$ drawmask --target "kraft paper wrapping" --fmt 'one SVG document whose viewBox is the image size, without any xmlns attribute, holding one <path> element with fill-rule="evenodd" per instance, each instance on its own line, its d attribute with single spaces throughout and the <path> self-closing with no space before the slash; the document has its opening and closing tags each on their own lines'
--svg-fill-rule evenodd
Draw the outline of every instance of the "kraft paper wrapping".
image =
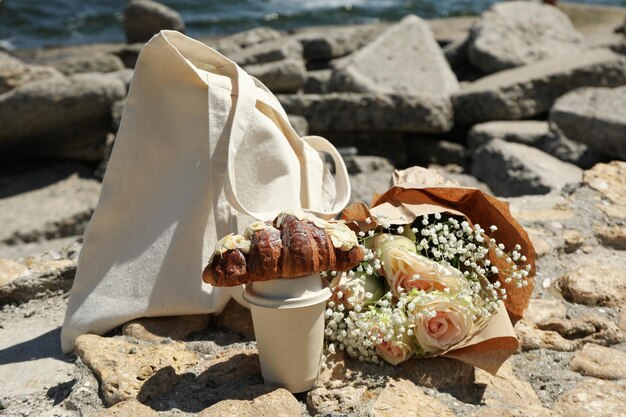
<svg viewBox="0 0 626 417">
<path fill-rule="evenodd" d="M 398 224 L 409 224 L 418 217 L 426 214 L 443 213 L 464 217 L 472 224 L 479 224 L 486 229 L 493 224 L 499 228 L 492 236 L 510 251 L 517 243 L 522 246 L 521 252 L 526 255 L 527 261 L 532 267 L 528 277 L 528 285 L 518 289 L 514 283 L 507 284 L 498 274 L 497 278 L 507 291 L 508 297 L 497 312 L 479 332 L 445 352 L 442 356 L 454 358 L 481 368 L 494 374 L 501 365 L 519 346 L 511 321 L 520 319 L 528 303 L 533 287 L 535 268 L 535 251 L 527 234 L 510 213 L 508 203 L 503 202 L 477 189 L 459 187 L 446 181 L 436 172 L 415 166 L 403 171 L 395 171 L 392 181 L 392 187 L 383 194 L 375 195 L 370 207 L 360 201 L 351 205 L 343 211 L 342 217 L 349 225 L 353 224 L 366 231 L 375 228 L 379 223 Z M 490 259 L 498 268 L 503 261 L 491 254 Z M 369 216 L 370 222 L 365 221 Z"/>
</svg>

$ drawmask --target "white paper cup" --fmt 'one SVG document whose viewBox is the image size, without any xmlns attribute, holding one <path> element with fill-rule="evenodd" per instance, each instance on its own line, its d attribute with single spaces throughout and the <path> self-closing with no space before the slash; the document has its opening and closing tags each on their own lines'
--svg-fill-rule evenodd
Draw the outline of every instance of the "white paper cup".
<svg viewBox="0 0 626 417">
<path fill-rule="evenodd" d="M 303 392 L 312 388 L 319 374 L 322 357 L 324 333 L 324 313 L 327 299 L 331 296 L 331 291 L 323 286 L 319 273 L 307 277 L 292 279 L 280 279 L 253 283 L 246 286 L 243 296 L 250 305 L 263 378 L 267 385 L 282 387 L 293 393 Z"/>
</svg>

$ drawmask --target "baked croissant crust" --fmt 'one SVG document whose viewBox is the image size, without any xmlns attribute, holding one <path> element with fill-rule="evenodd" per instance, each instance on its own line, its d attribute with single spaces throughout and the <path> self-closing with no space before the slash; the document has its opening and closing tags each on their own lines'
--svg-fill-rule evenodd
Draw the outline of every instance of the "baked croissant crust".
<svg viewBox="0 0 626 417">
<path fill-rule="evenodd" d="M 356 235 L 340 222 L 328 222 L 308 215 L 299 217 L 291 214 L 280 214 L 271 225 L 257 222 L 254 231 L 246 230 L 248 238 L 238 235 L 230 235 L 220 241 L 214 254 L 203 272 L 203 281 L 214 286 L 227 287 L 280 278 L 296 278 L 322 271 L 344 271 L 356 267 L 362 260 L 364 255 L 356 240 Z"/>
</svg>

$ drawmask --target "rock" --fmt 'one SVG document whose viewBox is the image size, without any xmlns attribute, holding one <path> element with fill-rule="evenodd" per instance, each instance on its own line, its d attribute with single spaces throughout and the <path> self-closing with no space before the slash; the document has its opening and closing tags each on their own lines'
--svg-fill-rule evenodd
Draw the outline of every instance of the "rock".
<svg viewBox="0 0 626 417">
<path fill-rule="evenodd" d="M 466 37 L 454 42 L 449 43 L 443 48 L 443 52 L 446 59 L 451 68 L 457 69 L 468 64 L 468 55 L 469 37 Z"/>
<path fill-rule="evenodd" d="M 347 157 L 344 160 L 349 174 L 354 175 L 362 173 L 366 173 L 376 171 L 382 171 L 392 173 L 393 167 L 386 158 L 382 158 L 377 156 L 358 156 Z"/>
<path fill-rule="evenodd" d="M 177 381 L 181 373 L 198 363 L 197 354 L 185 350 L 184 344 L 175 342 L 166 344 L 152 345 L 140 345 L 127 342 L 117 338 L 106 338 L 95 335 L 87 334 L 81 336 L 76 340 L 75 353 L 96 375 L 100 381 L 101 396 L 107 405 L 112 405 L 119 402 L 135 398 L 142 402 L 156 397 L 168 391 Z"/>
<path fill-rule="evenodd" d="M 190 334 L 204 329 L 209 325 L 210 315 L 189 315 L 187 316 L 160 317 L 136 319 L 125 324 L 122 329 L 123 334 L 137 339 L 155 342 L 159 342 L 168 338 L 174 340 L 185 340 Z"/>
<path fill-rule="evenodd" d="M 620 250 L 626 250 L 626 227 L 622 226 L 615 225 L 611 226 L 600 225 L 594 228 L 594 234 L 600 239 L 604 246 L 612 247 L 612 248 Z"/>
<path fill-rule="evenodd" d="M 61 73 L 54 68 L 49 66 L 29 65 L 5 53 L 0 52 L 0 94 L 5 93 L 15 88 L 30 82 L 61 76 Z"/>
<path fill-rule="evenodd" d="M 591 169 L 584 172 L 583 177 L 583 182 L 590 187 L 598 191 L 603 196 L 611 202 L 621 206 L 626 206 L 626 162 L 622 161 L 613 161 L 607 164 L 602 163 L 596 165 Z"/>
<path fill-rule="evenodd" d="M 473 150 L 493 139 L 500 139 L 510 142 L 520 143 L 537 148 L 561 160 L 572 163 L 582 167 L 589 167 L 598 161 L 599 156 L 585 145 L 570 140 L 559 134 L 550 130 L 550 125 L 543 121 L 526 120 L 522 121 L 496 121 L 481 123 L 472 127 L 468 135 L 468 146 Z"/>
<path fill-rule="evenodd" d="M 389 382 L 380 394 L 374 403 L 372 409 L 372 415 L 375 417 L 433 417 L 437 416 L 448 417 L 454 417 L 455 415 L 451 410 L 437 399 L 425 394 L 421 389 L 411 382 L 403 379 Z M 418 408 L 415 404 L 419 404 Z"/>
<path fill-rule="evenodd" d="M 560 414 L 554 411 L 540 407 L 534 406 L 518 408 L 494 407 L 480 407 L 475 411 L 468 415 L 468 417 L 545 417 L 562 417 Z"/>
<path fill-rule="evenodd" d="M 306 60 L 319 61 L 326 61 L 347 55 L 370 43 L 385 29 L 379 25 L 358 25 L 354 26 L 349 26 L 333 28 L 324 28 L 320 30 L 309 30 L 297 36 L 303 47 L 303 55 Z"/>
<path fill-rule="evenodd" d="M 594 50 L 592 51 L 555 58 L 504 71 L 482 78 L 453 94 L 454 111 L 457 124 L 469 125 L 492 120 L 516 120 L 528 118 L 547 112 L 557 98 L 571 90 L 582 87 L 612 87 L 626 84 L 626 57 L 620 56 L 607 50 Z"/>
<path fill-rule="evenodd" d="M 163 30 L 174 30 L 184 32 L 185 25 L 180 15 L 172 9 L 162 4 L 149 0 L 131 0 L 124 14 L 124 30 L 127 42 L 132 43 L 146 42 L 154 35 Z"/>
<path fill-rule="evenodd" d="M 27 243 L 21 243 L 14 245 L 8 245 L 0 244 L 0 257 L 3 258 L 15 260 L 19 260 L 33 255 L 34 254 L 40 254 L 51 251 L 58 252 L 65 247 L 72 243 L 77 239 L 76 236 L 69 236 L 67 237 L 48 240 L 44 240 Z"/>
<path fill-rule="evenodd" d="M 445 140 L 436 138 L 429 138 L 417 137 L 413 138 L 409 137 L 405 144 L 410 156 L 409 163 L 413 165 L 428 166 L 432 164 L 443 166 L 448 165 L 454 165 L 462 167 L 466 166 L 468 160 L 467 149 L 460 143 Z"/>
<path fill-rule="evenodd" d="M 376 131 L 397 132 L 417 132 L 432 133 L 448 131 L 452 126 L 452 109 L 448 99 L 425 95 L 421 96 L 343 93 L 332 93 L 325 95 L 308 94 L 304 95 L 282 95 L 278 97 L 287 113 L 305 116 L 312 132 Z"/>
<path fill-rule="evenodd" d="M 266 42 L 273 41 L 280 39 L 284 36 L 283 32 L 274 29 L 270 27 L 265 27 L 261 26 L 227 36 L 216 41 L 213 46 L 221 52 L 232 52 L 242 48 L 246 48 L 258 44 Z"/>
<path fill-rule="evenodd" d="M 532 298 L 529 302 L 527 309 L 524 314 L 524 317 L 534 323 L 539 324 L 553 318 L 564 319 L 566 315 L 566 306 L 562 301 L 555 299 L 538 299 Z"/>
<path fill-rule="evenodd" d="M 377 156 L 355 156 L 357 155 L 344 158 L 350 176 L 350 180 L 352 192 L 351 201 L 363 201 L 369 203 L 372 199 L 375 192 L 383 193 L 390 185 L 390 181 L 394 168 L 392 164 L 385 158 Z"/>
<path fill-rule="evenodd" d="M 567 273 L 559 279 L 558 284 L 560 291 L 567 300 L 580 304 L 616 307 L 622 306 L 626 301 L 626 282 L 623 278 L 626 272 L 622 267 L 612 266 L 604 264 L 589 264 L 577 268 Z"/>
<path fill-rule="evenodd" d="M 289 122 L 299 136 L 307 136 L 309 132 L 308 122 L 304 117 L 295 115 L 288 115 Z"/>
<path fill-rule="evenodd" d="M 571 253 L 577 250 L 578 248 L 582 247 L 585 242 L 584 235 L 580 231 L 576 230 L 565 230 L 563 233 L 564 245 L 564 249 L 565 253 Z"/>
<path fill-rule="evenodd" d="M 481 18 L 472 29 L 468 49 L 468 53 L 471 63 L 485 72 L 490 73 L 524 65 L 551 58 L 566 56 L 580 52 L 585 48 L 583 35 L 576 30 L 566 15 L 553 6 L 517 1 L 496 4 L 483 14 Z"/>
<path fill-rule="evenodd" d="M 202 411 L 198 415 L 198 417 L 246 416 L 265 417 L 300 417 L 304 410 L 296 398 L 287 390 L 281 388 L 269 393 L 258 397 L 251 401 L 239 400 L 227 400 L 221 401 Z"/>
<path fill-rule="evenodd" d="M 626 116 L 621 109 L 626 108 L 626 87 L 618 88 L 586 88 L 573 91 L 559 98 L 555 103 L 550 112 L 550 122 L 568 138 L 576 142 L 583 143 L 598 152 L 615 158 L 626 159 Z"/>
<path fill-rule="evenodd" d="M 72 166 L 41 169 L 23 176 L 22 180 L 26 187 L 14 187 L 14 191 L 23 190 L 18 193 L 11 192 L 5 188 L 5 195 L 0 187 L 0 210 L 0 223 L 4 225 L 0 230 L 0 244 L 11 245 L 45 239 L 51 239 L 82 234 L 96 206 L 100 191 L 100 183 L 93 179 L 81 178 L 76 174 L 69 173 L 73 167 Z M 8 177 L 13 179 L 19 175 Z"/>
<path fill-rule="evenodd" d="M 158 417 L 159 413 L 135 400 L 127 400 L 118 403 L 107 409 L 99 411 L 89 416 L 90 417 L 125 417 L 129 416 L 138 417 Z"/>
<path fill-rule="evenodd" d="M 255 337 L 253 325 L 250 310 L 242 306 L 233 300 L 230 300 L 223 311 L 218 316 L 213 319 L 213 323 L 219 328 L 231 331 L 253 340 Z"/>
<path fill-rule="evenodd" d="M 538 349 L 545 349 L 563 352 L 571 352 L 579 349 L 582 343 L 580 340 L 570 340 L 566 339 L 558 333 L 554 331 L 545 331 L 534 328 L 532 323 L 526 319 L 522 319 L 516 323 L 514 328 L 520 344 L 520 348 L 523 352 Z"/>
<path fill-rule="evenodd" d="M 614 417 L 623 414 L 624 409 L 626 409 L 626 385 L 619 383 L 594 379 L 587 379 L 578 383 L 575 387 L 558 398 L 553 407 L 554 410 L 561 413 L 562 417 L 586 417 L 590 416 L 599 417 Z"/>
<path fill-rule="evenodd" d="M 568 340 L 580 339 L 581 343 L 593 343 L 605 346 L 609 346 L 615 344 L 620 343 L 626 339 L 614 322 L 601 316 L 593 315 L 587 315 L 582 317 L 568 320 L 561 318 L 553 318 L 547 319 L 537 324 L 541 330 L 555 331 Z"/>
<path fill-rule="evenodd" d="M 582 175 L 582 170 L 574 165 L 563 162 L 537 149 L 522 144 L 505 142 L 497 138 L 486 144 L 481 146 L 477 149 L 472 157 L 471 173 L 477 178 L 487 184 L 496 195 L 505 196 L 512 196 L 528 194 L 546 194 L 554 190 L 559 190 L 567 184 L 580 182 Z"/>
<path fill-rule="evenodd" d="M 528 233 L 536 253 L 537 257 L 540 258 L 550 253 L 553 247 L 543 238 L 535 233 Z"/>
<path fill-rule="evenodd" d="M 119 70 L 108 73 L 110 74 L 108 75 L 119 80 L 123 82 L 126 88 L 127 92 L 130 87 L 130 86 L 134 73 L 135 72 L 131 69 L 121 69 Z M 123 100 L 119 100 L 121 101 L 125 101 L 125 99 Z M 112 114 L 114 110 L 112 108 Z"/>
<path fill-rule="evenodd" d="M 95 53 L 97 54 L 83 55 L 75 55 L 63 58 L 49 63 L 52 66 L 56 68 L 65 75 L 80 73 L 94 72 L 105 73 L 123 70 L 125 66 L 122 60 L 116 55 L 108 53 Z"/>
<path fill-rule="evenodd" d="M 381 34 L 375 40 L 353 54 L 337 66 L 331 80 L 331 88 L 335 91 L 348 91 L 364 93 L 368 92 L 394 94 L 418 95 L 429 94 L 437 96 L 448 96 L 459 88 L 458 83 L 434 37 L 427 23 L 416 16 L 410 15 Z"/>
<path fill-rule="evenodd" d="M 294 59 L 285 60 L 246 66 L 245 69 L 248 73 L 262 82 L 274 93 L 294 93 L 302 89 L 305 84 L 306 78 L 306 69 L 303 61 Z"/>
<path fill-rule="evenodd" d="M 399 365 L 399 376 L 412 382 L 422 387 L 437 388 L 439 389 L 465 385 L 471 382 L 474 377 L 474 367 L 466 363 L 453 359 L 438 357 L 439 358 L 417 359 L 410 360 Z"/>
<path fill-rule="evenodd" d="M 24 263 L 28 265 L 28 271 L 5 285 L 0 287 L 0 304 L 11 303 L 24 303 L 36 298 L 40 298 L 60 291 L 67 292 L 71 288 L 76 271 L 77 263 L 77 259 L 50 259 L 33 257 L 35 258 L 27 258 Z"/>
<path fill-rule="evenodd" d="M 485 389 L 481 400 L 488 406 L 513 406 L 518 407 L 541 406 L 541 402 L 534 391 L 531 385 L 527 382 L 518 378 L 515 373 L 511 364 L 511 359 L 508 359 L 500 368 L 495 376 L 481 369 L 476 369 L 476 375 L 475 382 L 480 385 L 484 385 Z"/>
<path fill-rule="evenodd" d="M 578 351 L 570 363 L 570 369 L 583 375 L 609 380 L 626 379 L 626 353 L 618 350 L 592 344 L 587 344 L 579 351 Z"/>
<path fill-rule="evenodd" d="M 261 395 L 268 393 L 272 390 L 263 384 L 258 354 L 256 348 L 243 348 L 231 345 L 201 361 L 193 370 L 198 376 L 194 380 L 194 384 L 202 388 L 202 397 L 199 401 L 203 409 L 222 400 L 252 400 Z M 183 379 L 180 385 L 186 384 Z"/>
<path fill-rule="evenodd" d="M 122 46 L 116 51 L 114 51 L 115 55 L 119 57 L 123 62 L 126 68 L 133 69 L 135 68 L 136 62 L 139 55 L 144 46 L 144 42 L 139 42 L 141 43 L 136 43 Z"/>
<path fill-rule="evenodd" d="M 332 74 L 332 70 L 326 69 L 321 69 L 307 72 L 306 82 L 304 88 L 304 93 L 309 94 L 327 94 L 330 90 L 329 85 Z"/>
<path fill-rule="evenodd" d="M 123 82 L 116 78 L 106 75 L 90 73 L 73 75 L 69 77 L 56 77 L 27 84 L 14 89 L 0 97 L 0 125 L 4 126 L 0 132 L 0 147 L 5 155 L 22 158 L 32 158 L 46 156 L 53 156 L 97 160 L 102 158 L 105 136 L 110 124 L 111 117 L 110 113 L 112 104 L 126 95 L 126 88 Z"/>
<path fill-rule="evenodd" d="M 4 259 L 0 258 L 0 287 L 7 285 L 27 273 L 28 269 L 26 266 L 21 263 L 16 262 L 9 259 Z"/>
<path fill-rule="evenodd" d="M 290 59 L 302 60 L 302 46 L 298 41 L 292 38 L 283 38 L 275 40 L 256 44 L 229 54 L 229 58 L 240 65 L 246 65 L 259 64 Z"/>
<path fill-rule="evenodd" d="M 475 149 L 485 144 L 494 139 L 500 139 L 509 142 L 520 143 L 529 146 L 540 148 L 540 144 L 550 133 L 548 122 L 529 120 L 524 121 L 495 121 L 477 124 L 471 128 L 468 134 L 468 145 L 471 149 Z"/>
</svg>

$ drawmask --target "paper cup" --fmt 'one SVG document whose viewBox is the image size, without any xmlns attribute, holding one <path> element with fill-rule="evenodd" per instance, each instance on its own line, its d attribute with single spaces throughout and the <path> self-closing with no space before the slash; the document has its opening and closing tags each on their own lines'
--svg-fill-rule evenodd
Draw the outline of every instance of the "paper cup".
<svg viewBox="0 0 626 417">
<path fill-rule="evenodd" d="M 312 388 L 319 374 L 322 357 L 324 333 L 324 313 L 327 299 L 331 296 L 331 291 L 323 286 L 319 273 L 307 277 L 292 279 L 280 279 L 253 283 L 246 286 L 243 296 L 250 305 L 263 378 L 267 385 L 282 387 L 293 393 L 303 392 Z"/>
</svg>

